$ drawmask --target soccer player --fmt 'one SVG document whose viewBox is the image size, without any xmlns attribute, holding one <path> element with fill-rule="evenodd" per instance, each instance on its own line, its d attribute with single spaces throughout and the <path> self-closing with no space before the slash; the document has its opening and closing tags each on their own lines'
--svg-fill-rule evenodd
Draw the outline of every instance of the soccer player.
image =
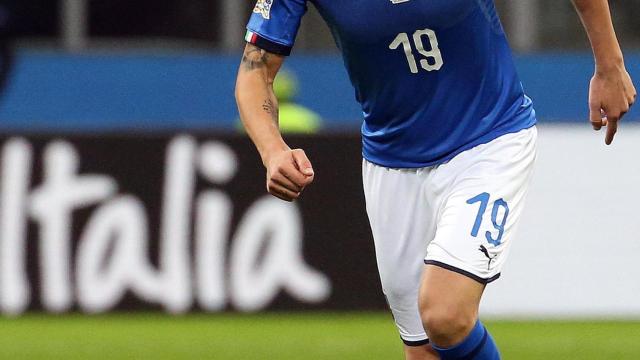
<svg viewBox="0 0 640 360">
<path fill-rule="evenodd" d="M 311 0 L 330 27 L 363 110 L 363 178 L 367 211 L 371 224 L 381 282 L 403 343 L 406 359 L 500 359 L 497 346 L 478 318 L 479 303 L 486 284 L 498 278 L 509 251 L 532 173 L 536 149 L 536 120 L 531 100 L 524 94 L 493 0 Z M 314 178 L 313 167 L 302 149 L 290 149 L 279 134 L 277 101 L 272 90 L 273 79 L 292 48 L 301 19 L 306 10 L 306 0 L 259 0 L 247 27 L 246 46 L 237 78 L 236 96 L 243 123 L 260 154 L 267 173 L 267 191 L 286 201 L 297 199 Z M 573 0 L 593 46 L 596 66 L 590 89 L 590 120 L 595 130 L 606 127 L 605 143 L 611 144 L 622 116 L 635 101 L 636 92 L 625 67 L 606 0 Z"/>
</svg>

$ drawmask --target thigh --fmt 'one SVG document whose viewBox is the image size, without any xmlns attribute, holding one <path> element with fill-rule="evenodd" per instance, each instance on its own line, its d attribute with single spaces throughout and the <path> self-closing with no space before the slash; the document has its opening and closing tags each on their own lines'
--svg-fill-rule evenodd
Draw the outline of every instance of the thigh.
<svg viewBox="0 0 640 360">
<path fill-rule="evenodd" d="M 423 328 L 418 308 L 418 294 L 424 259 L 428 242 L 432 239 L 435 233 L 431 214 L 424 193 L 424 179 L 429 169 L 391 169 L 375 165 L 365 161 L 363 165 L 363 179 L 367 211 L 374 239 L 377 263 L 383 290 L 402 338 L 407 345 L 417 345 L 425 342 L 426 334 Z"/>
<path fill-rule="evenodd" d="M 478 309 L 485 285 L 466 276 L 438 266 L 425 265 L 419 297 L 422 320 L 431 341 L 441 347 L 449 347 L 458 343 L 464 339 L 477 320 L 478 316 Z"/>
<path fill-rule="evenodd" d="M 425 263 L 456 272 L 484 284 L 497 279 L 505 262 L 523 210 L 526 195 L 532 175 L 535 158 L 536 129 L 532 128 L 515 134 L 507 135 L 463 153 L 449 163 L 438 168 L 434 178 L 434 188 L 439 191 L 434 197 L 438 198 L 439 207 L 437 214 L 437 231 L 434 239 L 428 246 Z"/>
</svg>

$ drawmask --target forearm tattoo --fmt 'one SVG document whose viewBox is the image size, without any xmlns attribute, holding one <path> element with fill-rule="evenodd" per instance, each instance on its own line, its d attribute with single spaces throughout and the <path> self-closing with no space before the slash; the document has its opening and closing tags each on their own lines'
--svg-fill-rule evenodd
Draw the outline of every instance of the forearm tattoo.
<svg viewBox="0 0 640 360">
<path fill-rule="evenodd" d="M 274 122 L 274 123 L 278 124 L 278 108 L 276 104 L 270 99 L 266 99 L 263 104 L 262 107 L 265 112 L 271 115 L 271 117 Z"/>
<path fill-rule="evenodd" d="M 242 63 L 245 70 L 252 70 L 266 67 L 269 59 L 269 53 L 259 48 L 252 45 L 249 45 L 242 58 Z"/>
<path fill-rule="evenodd" d="M 249 71 L 266 68 L 270 59 L 270 54 L 267 52 L 249 43 L 242 57 L 242 69 Z M 262 104 L 263 111 L 269 114 L 274 123 L 278 124 L 279 111 L 276 101 L 269 98 L 266 98 Z"/>
</svg>

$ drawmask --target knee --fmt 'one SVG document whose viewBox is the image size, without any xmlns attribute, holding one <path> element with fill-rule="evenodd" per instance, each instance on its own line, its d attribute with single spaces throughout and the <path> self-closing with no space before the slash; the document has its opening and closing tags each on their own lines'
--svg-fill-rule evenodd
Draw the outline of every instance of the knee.
<svg viewBox="0 0 640 360">
<path fill-rule="evenodd" d="M 455 345 L 463 341 L 470 332 L 477 321 L 477 317 L 475 313 L 467 313 L 456 307 L 445 304 L 420 304 L 420 312 L 423 325 L 433 343 L 442 347 L 447 347 Z"/>
</svg>

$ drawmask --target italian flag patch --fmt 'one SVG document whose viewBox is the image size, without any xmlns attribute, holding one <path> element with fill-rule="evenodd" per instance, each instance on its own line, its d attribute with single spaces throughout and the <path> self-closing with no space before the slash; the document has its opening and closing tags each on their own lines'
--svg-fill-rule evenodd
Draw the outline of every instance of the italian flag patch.
<svg viewBox="0 0 640 360">
<path fill-rule="evenodd" d="M 248 30 L 247 31 L 245 37 L 245 41 L 254 45 L 258 38 L 258 35 L 255 33 Z"/>
</svg>

